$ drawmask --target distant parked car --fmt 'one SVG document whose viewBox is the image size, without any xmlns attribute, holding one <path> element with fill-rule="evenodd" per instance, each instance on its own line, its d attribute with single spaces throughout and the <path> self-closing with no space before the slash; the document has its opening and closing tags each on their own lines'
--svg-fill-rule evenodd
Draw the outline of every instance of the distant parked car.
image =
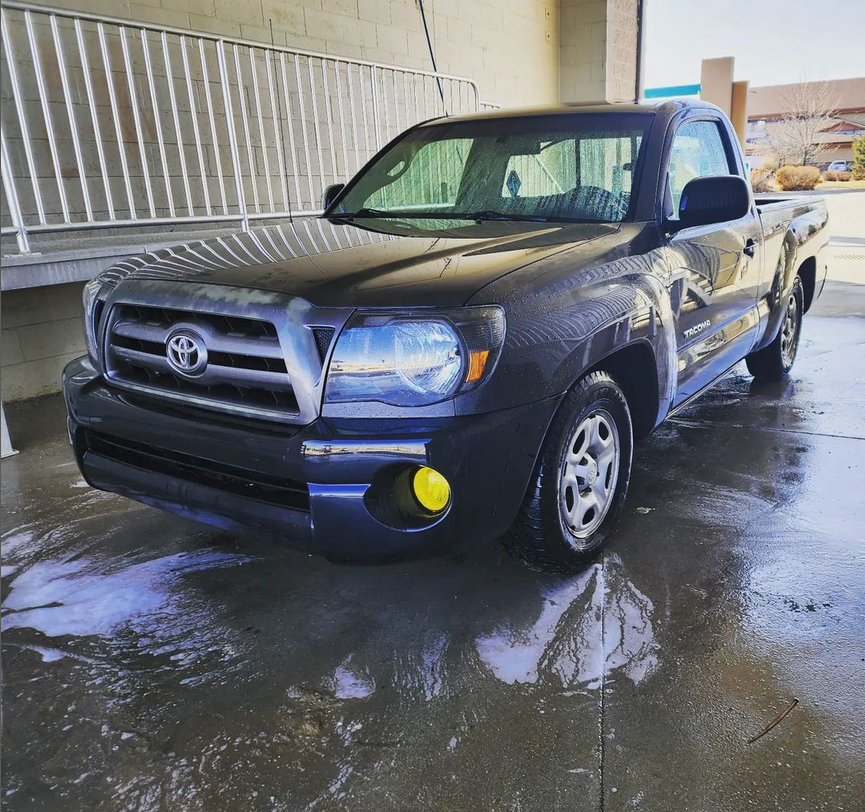
<svg viewBox="0 0 865 812">
<path fill-rule="evenodd" d="M 844 160 L 835 160 L 829 164 L 826 171 L 835 172 L 844 172 L 849 171 L 848 163 Z"/>
</svg>

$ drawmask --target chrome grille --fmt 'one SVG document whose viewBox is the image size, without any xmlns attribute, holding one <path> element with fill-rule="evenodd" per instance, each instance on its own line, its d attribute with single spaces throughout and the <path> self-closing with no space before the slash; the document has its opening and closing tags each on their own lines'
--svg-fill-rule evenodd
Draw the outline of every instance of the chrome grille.
<svg viewBox="0 0 865 812">
<path fill-rule="evenodd" d="M 236 411 L 268 417 L 296 417 L 299 409 L 276 328 L 270 321 L 230 315 L 173 309 L 136 303 L 116 303 L 112 309 L 107 323 L 105 361 L 107 378 L 116 384 L 222 411 Z M 207 354 L 207 363 L 203 370 L 193 376 L 180 373 L 170 363 L 166 349 L 168 340 L 180 330 L 200 338 Z"/>
</svg>

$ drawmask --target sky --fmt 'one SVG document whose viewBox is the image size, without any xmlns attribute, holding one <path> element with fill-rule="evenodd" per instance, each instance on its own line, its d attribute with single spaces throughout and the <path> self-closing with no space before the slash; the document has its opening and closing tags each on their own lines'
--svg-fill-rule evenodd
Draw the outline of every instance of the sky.
<svg viewBox="0 0 865 812">
<path fill-rule="evenodd" d="M 646 20 L 645 88 L 699 83 L 701 59 L 728 56 L 735 57 L 735 80 L 748 80 L 752 87 L 778 84 L 865 76 L 865 0 L 645 0 Z"/>
</svg>

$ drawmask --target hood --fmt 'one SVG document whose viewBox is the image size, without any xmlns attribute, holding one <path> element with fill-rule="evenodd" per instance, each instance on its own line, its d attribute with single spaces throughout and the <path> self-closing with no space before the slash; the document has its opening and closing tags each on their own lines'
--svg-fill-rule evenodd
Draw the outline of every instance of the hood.
<svg viewBox="0 0 865 812">
<path fill-rule="evenodd" d="M 264 290 L 300 296 L 314 305 L 336 307 L 459 306 L 488 284 L 513 271 L 586 242 L 616 233 L 618 226 L 609 224 L 562 224 L 497 222 L 471 223 L 433 232 L 419 230 L 384 233 L 376 221 L 373 229 L 309 218 L 176 246 L 120 262 L 104 273 L 107 282 L 131 279 L 185 281 Z"/>
</svg>

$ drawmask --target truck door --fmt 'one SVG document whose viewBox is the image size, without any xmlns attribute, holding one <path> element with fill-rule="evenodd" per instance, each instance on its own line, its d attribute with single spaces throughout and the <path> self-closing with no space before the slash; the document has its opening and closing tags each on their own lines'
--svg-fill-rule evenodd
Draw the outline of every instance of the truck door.
<svg viewBox="0 0 865 812">
<path fill-rule="evenodd" d="M 754 205 L 741 220 L 677 230 L 669 237 L 666 247 L 669 275 L 667 281 L 676 322 L 678 387 L 672 406 L 678 405 L 704 388 L 747 354 L 755 339 L 758 320 L 756 308 L 762 258 L 762 229 Z M 670 144 L 664 205 L 668 219 L 676 220 L 683 189 L 689 180 L 698 177 L 744 173 L 739 151 L 734 149 L 731 130 L 720 118 L 704 114 L 697 114 L 679 123 Z"/>
</svg>

